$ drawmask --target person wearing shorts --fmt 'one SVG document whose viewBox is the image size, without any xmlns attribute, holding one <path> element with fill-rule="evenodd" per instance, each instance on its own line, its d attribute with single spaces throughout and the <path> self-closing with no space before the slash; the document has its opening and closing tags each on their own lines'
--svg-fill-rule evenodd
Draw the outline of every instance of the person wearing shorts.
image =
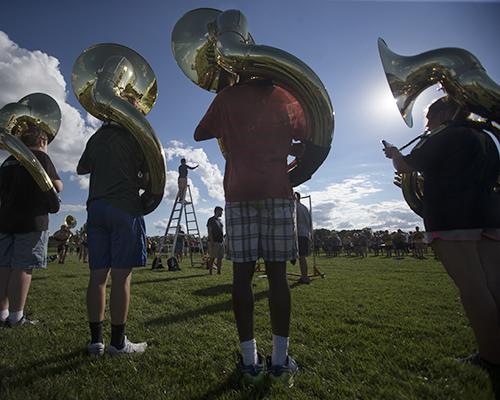
<svg viewBox="0 0 500 400">
<path fill-rule="evenodd" d="M 47 264 L 48 226 L 48 215 L 49 209 L 46 197 L 27 170 L 11 155 L 2 164 L 0 168 L 0 324 L 12 327 L 36 322 L 25 317 L 24 309 L 31 283 L 33 270 L 46 268 Z M 53 164 L 47 153 L 47 136 L 38 126 L 31 126 L 29 130 L 22 134 L 20 139 L 33 153 L 47 173 L 57 191 L 62 191 L 63 185 Z"/>
<path fill-rule="evenodd" d="M 233 262 L 233 286 L 232 291 L 233 307 L 240 344 L 241 358 L 238 368 L 244 383 L 260 382 L 265 371 L 261 357 L 258 353 L 254 335 L 253 314 L 254 301 L 252 283 L 256 262 L 260 256 L 264 259 L 269 286 L 269 301 L 273 340 L 273 351 L 268 363 L 270 376 L 290 383 L 298 368 L 294 360 L 288 355 L 291 303 L 286 271 L 286 261 L 297 259 L 297 242 L 295 228 L 295 206 L 289 178 L 287 172 L 287 157 L 292 147 L 292 140 L 306 140 L 305 120 L 302 107 L 290 93 L 267 80 L 241 76 L 238 84 L 226 87 L 218 93 L 196 129 L 194 136 L 196 141 L 219 138 L 225 151 L 226 163 L 224 177 L 226 230 L 227 234 L 227 258 Z"/>
<path fill-rule="evenodd" d="M 146 260 L 146 235 L 139 190 L 144 188 L 148 173 L 143 173 L 145 167 L 143 153 L 134 137 L 126 129 L 115 123 L 105 123 L 88 141 L 77 167 L 77 173 L 81 175 L 90 173 L 90 186 L 87 204 L 87 238 L 89 258 L 90 277 L 87 292 L 87 307 L 91 339 L 87 347 L 89 354 L 98 356 L 104 353 L 103 327 L 106 299 L 106 283 L 111 272 L 110 310 L 111 316 L 111 340 L 107 351 L 111 355 L 126 353 L 143 353 L 148 343 L 132 343 L 125 335 L 125 326 L 127 319 L 130 300 L 130 285 L 133 267 L 145 266 Z"/>
<path fill-rule="evenodd" d="M 185 158 L 181 158 L 181 164 L 178 168 L 178 174 L 179 172 L 178 181 L 178 191 L 176 201 L 180 201 L 181 202 L 185 200 L 186 191 L 188 182 L 187 178 L 188 174 L 188 169 L 192 170 L 197 169 L 198 165 L 194 166 L 194 167 L 187 165 Z"/>
<path fill-rule="evenodd" d="M 408 156 L 402 156 L 398 149 L 390 146 L 385 149 L 386 156 L 392 159 L 396 171 L 405 173 L 419 170 L 424 177 L 423 215 L 427 238 L 448 273 L 458 288 L 465 312 L 475 335 L 479 351 L 459 360 L 479 366 L 500 366 L 500 197 L 494 190 L 500 167 L 500 145 L 495 137 L 468 119 L 469 111 L 449 97 L 442 97 L 430 105 L 427 112 L 427 127 L 432 133 L 414 148 Z"/>
<path fill-rule="evenodd" d="M 296 205 L 297 225 L 298 244 L 299 264 L 301 276 L 298 282 L 302 284 L 310 284 L 310 279 L 308 273 L 307 255 L 309 257 L 310 249 L 310 240 L 312 233 L 312 225 L 311 216 L 307 207 L 300 202 L 301 196 L 299 192 L 295 192 Z"/>
<path fill-rule="evenodd" d="M 208 250 L 209 258 L 207 262 L 207 266 L 210 274 L 212 276 L 214 260 L 217 268 L 217 274 L 221 274 L 222 262 L 224 255 L 224 238 L 222 222 L 220 221 L 223 211 L 222 207 L 217 206 L 214 210 L 214 215 L 208 219 L 207 223 L 208 241 Z"/>
</svg>

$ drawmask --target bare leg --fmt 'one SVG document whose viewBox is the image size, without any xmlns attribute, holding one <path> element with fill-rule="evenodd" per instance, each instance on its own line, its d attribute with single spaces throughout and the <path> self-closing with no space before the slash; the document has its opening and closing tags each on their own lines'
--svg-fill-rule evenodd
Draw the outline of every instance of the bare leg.
<svg viewBox="0 0 500 400">
<path fill-rule="evenodd" d="M 90 277 L 87 292 L 87 307 L 89 322 L 99 322 L 104 320 L 106 300 L 106 285 L 109 273 L 109 268 L 105 269 L 90 270 Z"/>
<path fill-rule="evenodd" d="M 232 294 L 233 308 L 240 342 L 244 342 L 254 338 L 253 320 L 254 304 L 254 299 L 252 287 L 252 280 L 255 268 L 255 262 L 246 262 L 244 263 L 233 263 L 233 283 Z"/>
<path fill-rule="evenodd" d="M 17 269 L 13 268 L 11 272 L 8 287 L 8 292 L 9 310 L 12 312 L 16 312 L 24 310 L 25 305 L 31 282 L 32 278 L 32 270 L 27 270 Z"/>
<path fill-rule="evenodd" d="M 299 259 L 299 264 L 301 272 L 301 281 L 305 282 L 309 282 L 310 280 L 308 274 L 308 269 L 307 258 L 304 256 L 300 256 Z"/>
<path fill-rule="evenodd" d="M 111 323 L 114 325 L 121 325 L 126 323 L 128 314 L 130 298 L 130 285 L 132 273 L 132 269 L 123 269 L 113 268 L 111 271 L 112 283 L 111 288 L 110 303 Z"/>
<path fill-rule="evenodd" d="M 217 258 L 216 260 L 217 274 L 221 274 L 222 262 L 222 258 Z M 255 267 L 254 268 L 255 270 Z"/>
<path fill-rule="evenodd" d="M 497 305 L 488 285 L 487 277 L 484 270 L 478 250 L 479 246 L 477 241 L 446 241 L 437 239 L 433 243 L 434 248 L 440 260 L 460 291 L 460 295 L 464 309 L 475 335 L 481 357 L 495 364 L 500 364 L 500 342 L 499 313 Z"/>
<path fill-rule="evenodd" d="M 291 298 L 286 273 L 286 262 L 265 262 L 267 278 L 268 276 L 270 294 L 269 297 L 269 304 L 271 317 L 272 333 L 279 336 L 289 337 L 291 306 Z"/>
<path fill-rule="evenodd" d="M 9 308 L 8 290 L 9 280 L 10 280 L 11 268 L 9 267 L 4 267 L 0 268 L 0 310 L 5 310 Z"/>
<path fill-rule="evenodd" d="M 213 266 L 215 258 L 214 257 L 210 257 L 207 262 L 207 267 L 209 271 L 209 274 L 212 275 Z"/>
</svg>

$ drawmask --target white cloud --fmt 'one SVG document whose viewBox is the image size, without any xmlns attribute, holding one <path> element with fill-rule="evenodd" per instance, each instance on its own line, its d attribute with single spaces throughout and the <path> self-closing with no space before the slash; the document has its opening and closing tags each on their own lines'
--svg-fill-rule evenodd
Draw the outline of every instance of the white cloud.
<svg viewBox="0 0 500 400">
<path fill-rule="evenodd" d="M 399 228 L 408 230 L 417 225 L 422 226 L 422 221 L 407 205 L 403 200 L 378 201 L 370 202 L 370 196 L 382 191 L 368 176 L 360 175 L 347 179 L 339 183 L 334 183 L 328 186 L 322 191 L 314 191 L 310 193 L 312 203 L 314 224 L 315 228 L 338 229 L 360 229 L 369 226 L 375 230 L 384 229 L 394 230 Z"/>
<path fill-rule="evenodd" d="M 0 31 L 0 88 L 0 108 L 8 103 L 16 102 L 26 95 L 35 92 L 42 92 L 48 94 L 56 100 L 61 110 L 62 117 L 60 129 L 55 139 L 49 146 L 49 154 L 59 172 L 74 172 L 79 158 L 84 148 L 86 142 L 98 124 L 98 120 L 87 114 L 85 121 L 78 110 L 67 103 L 67 85 L 63 76 L 59 70 L 59 59 L 37 50 L 28 50 L 20 47 L 10 39 L 4 32 Z M 85 184 L 80 183 L 80 187 L 85 188 Z"/>
<path fill-rule="evenodd" d="M 81 189 L 86 190 L 89 188 L 90 180 L 90 179 L 89 175 L 82 176 L 76 175 L 71 175 L 70 177 L 70 181 L 77 181 Z"/>
<path fill-rule="evenodd" d="M 176 140 L 169 141 L 169 147 L 165 148 L 165 154 L 167 162 L 171 161 L 176 157 L 185 158 L 188 164 L 197 164 L 200 166 L 195 170 L 200 176 L 201 180 L 206 187 L 209 196 L 217 200 L 222 201 L 224 200 L 223 182 L 223 176 L 219 168 L 216 164 L 210 162 L 206 153 L 202 148 L 194 148 Z M 177 182 L 177 173 L 175 173 L 175 182 Z"/>
<path fill-rule="evenodd" d="M 153 223 L 153 225 L 157 231 L 158 234 L 162 235 L 164 234 L 168 224 L 168 218 L 163 218 Z"/>
<path fill-rule="evenodd" d="M 86 205 L 76 204 L 61 204 L 60 212 L 85 212 L 86 210 Z"/>
</svg>

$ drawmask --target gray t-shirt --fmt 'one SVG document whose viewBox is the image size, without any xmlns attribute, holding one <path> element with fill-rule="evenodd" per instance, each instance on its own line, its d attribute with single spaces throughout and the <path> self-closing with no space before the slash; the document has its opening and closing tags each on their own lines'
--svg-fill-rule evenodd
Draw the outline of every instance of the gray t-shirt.
<svg viewBox="0 0 500 400">
<path fill-rule="evenodd" d="M 90 187 L 87 205 L 94 200 L 101 199 L 107 201 L 112 205 L 135 216 L 142 215 L 142 206 L 139 194 L 141 180 L 138 173 L 145 171 L 144 155 L 136 139 L 124 128 L 115 124 L 108 124 L 101 127 L 88 141 L 84 152 L 79 162 L 77 170 L 81 173 L 90 173 Z"/>
<path fill-rule="evenodd" d="M 311 218 L 308 210 L 306 206 L 301 203 L 297 201 L 296 203 L 297 221 L 297 235 L 300 237 L 306 237 L 310 238 L 311 232 Z"/>
</svg>

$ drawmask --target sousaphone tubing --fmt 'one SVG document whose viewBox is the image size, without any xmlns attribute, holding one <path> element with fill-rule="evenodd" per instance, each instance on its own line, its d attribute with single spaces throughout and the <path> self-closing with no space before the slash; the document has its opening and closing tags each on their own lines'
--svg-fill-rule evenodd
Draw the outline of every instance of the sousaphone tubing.
<svg viewBox="0 0 500 400">
<path fill-rule="evenodd" d="M 232 84 L 238 81 L 239 74 L 269 79 L 276 85 L 284 88 L 297 98 L 304 110 L 310 139 L 304 142 L 305 150 L 303 154 L 287 166 L 292 185 L 296 186 L 308 180 L 324 161 L 329 153 L 333 136 L 334 124 L 334 112 L 328 93 L 318 76 L 303 62 L 291 54 L 277 48 L 256 44 L 248 30 L 246 17 L 238 10 L 221 11 L 216 9 L 200 8 L 188 12 L 177 22 L 172 32 L 172 50 L 179 67 L 189 79 L 202 88 L 214 92 L 218 91 L 228 84 Z M 222 80 L 221 70 L 226 71 L 231 78 L 226 81 Z"/>
</svg>

